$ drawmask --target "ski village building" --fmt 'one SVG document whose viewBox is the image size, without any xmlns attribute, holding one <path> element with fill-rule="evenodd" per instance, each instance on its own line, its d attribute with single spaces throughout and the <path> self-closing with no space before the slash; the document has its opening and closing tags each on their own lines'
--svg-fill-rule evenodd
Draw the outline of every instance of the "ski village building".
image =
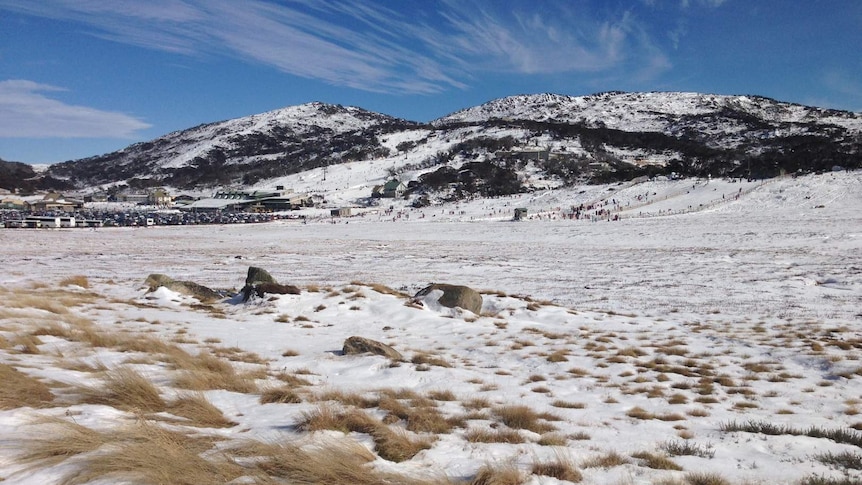
<svg viewBox="0 0 862 485">
<path fill-rule="evenodd" d="M 181 210 L 196 211 L 219 211 L 232 212 L 236 211 L 271 212 L 298 209 L 304 207 L 311 207 L 313 203 L 311 197 L 303 193 L 295 193 L 291 190 L 285 190 L 281 185 L 274 190 L 224 190 L 216 192 L 211 198 L 203 198 L 184 206 Z"/>
</svg>

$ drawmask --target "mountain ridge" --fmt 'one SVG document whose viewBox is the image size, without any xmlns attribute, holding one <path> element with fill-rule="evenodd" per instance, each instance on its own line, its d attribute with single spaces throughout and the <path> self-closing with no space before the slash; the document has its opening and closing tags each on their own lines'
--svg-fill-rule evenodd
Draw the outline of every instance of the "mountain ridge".
<svg viewBox="0 0 862 485">
<path fill-rule="evenodd" d="M 435 186 L 420 189 L 437 191 L 446 184 L 459 183 L 453 174 L 466 166 L 473 174 L 509 171 L 505 178 L 533 178 L 564 185 L 579 182 L 603 182 L 673 172 L 684 175 L 769 176 L 782 172 L 827 170 L 835 164 L 857 169 L 862 151 L 862 114 L 801 105 L 753 95 L 721 95 L 684 92 L 610 92 L 579 96 L 546 93 L 509 96 L 466 108 L 423 124 L 355 107 L 313 102 L 181 130 L 107 154 L 51 165 L 42 177 L 55 179 L 77 188 L 122 184 L 134 187 L 164 185 L 183 189 L 258 185 L 286 176 L 348 162 L 382 162 L 390 167 L 390 175 L 405 174 L 422 184 L 422 177 L 444 169 Z M 553 155 L 538 162 L 516 163 L 499 155 L 541 146 Z M 506 190 L 527 190 L 530 186 L 522 181 Z"/>
</svg>

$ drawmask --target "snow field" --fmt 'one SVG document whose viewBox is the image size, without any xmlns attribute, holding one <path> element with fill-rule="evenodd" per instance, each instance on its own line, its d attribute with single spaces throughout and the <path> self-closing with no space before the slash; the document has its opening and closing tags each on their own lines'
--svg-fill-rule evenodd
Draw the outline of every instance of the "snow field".
<svg viewBox="0 0 862 485">
<path fill-rule="evenodd" d="M 583 483 L 683 483 L 691 473 L 715 473 L 731 483 L 797 483 L 811 475 L 859 480 L 858 471 L 825 463 L 824 454 L 859 456 L 862 355 L 859 333 L 862 284 L 859 172 L 785 179 L 754 187 L 739 199 L 691 213 L 600 222 L 539 219 L 516 223 L 481 215 L 528 204 L 532 212 L 612 195 L 628 201 L 643 188 L 667 195 L 676 211 L 700 201 L 697 194 L 737 189 L 738 184 L 704 180 L 688 195 L 672 182 L 616 190 L 590 187 L 428 208 L 424 218 L 377 221 L 368 216 L 333 225 L 328 219 L 260 225 L 0 232 L 4 273 L 0 300 L 0 363 L 44 384 L 53 397 L 18 407 L 18 395 L 0 394 L 0 476 L 9 484 L 57 483 L 96 462 L 110 445 L 60 459 L 23 463 L 19 458 L 36 437 L 58 425 L 34 424 L 34 416 L 49 416 L 99 431 L 128 429 L 144 422 L 186 435 L 224 438 L 200 454 L 214 461 L 213 448 L 226 452 L 248 440 L 272 443 L 358 442 L 372 455 L 367 468 L 411 477 L 448 476 L 451 481 L 470 480 L 484 466 L 516 465 L 526 484 L 566 483 L 534 472 L 534 465 L 564 457 L 580 471 Z M 250 264 L 268 269 L 280 282 L 300 285 L 303 294 L 260 299 L 243 305 L 234 301 L 205 303 L 162 289 L 149 293 L 141 286 L 148 273 L 162 273 L 219 288 L 240 287 Z M 401 430 L 412 444 L 426 439 L 429 446 L 400 463 L 381 457 L 383 443 L 362 431 L 303 430 L 310 416 L 328 409 L 364 412 L 392 430 Z M 431 281 L 470 285 L 485 292 L 482 314 L 410 304 L 408 296 Z M 88 389 L 104 389 L 119 369 L 132 369 L 154 385 L 165 405 L 145 412 L 118 399 L 94 399 Z M 191 392 L 200 392 L 232 425 L 195 425 L 173 404 Z M 377 356 L 341 356 L 343 340 L 355 334 L 390 344 L 405 357 L 399 364 Z M 187 374 L 200 351 L 230 365 L 233 373 L 195 391 Z M 750 422 L 787 427 L 778 435 L 722 429 Z M 255 461 L 236 454 L 241 470 L 230 477 L 240 483 L 258 478 Z M 650 456 L 668 459 L 682 470 L 657 469 Z M 272 389 L 285 393 L 286 402 L 261 402 Z M 433 431 L 416 423 L 419 410 L 439 427 Z M 93 483 L 118 483 L 123 473 L 95 478 Z M 827 437 L 804 436 L 811 426 Z M 397 412 L 393 399 L 408 410 Z"/>
</svg>

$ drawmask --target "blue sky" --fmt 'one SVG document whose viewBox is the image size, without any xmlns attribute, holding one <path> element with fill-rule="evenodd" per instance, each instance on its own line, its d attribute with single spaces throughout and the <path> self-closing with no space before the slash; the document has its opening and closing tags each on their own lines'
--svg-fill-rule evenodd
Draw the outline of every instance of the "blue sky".
<svg viewBox="0 0 862 485">
<path fill-rule="evenodd" d="M 416 121 L 428 121 L 457 110 L 509 95 L 547 92 L 582 95 L 603 91 L 692 91 L 723 94 L 757 94 L 792 102 L 862 112 L 862 0 L 398 0 L 372 1 L 349 0 L 0 0 L 0 158 L 31 163 L 49 163 L 106 153 L 180 129 L 313 101 L 355 106 Z"/>
</svg>

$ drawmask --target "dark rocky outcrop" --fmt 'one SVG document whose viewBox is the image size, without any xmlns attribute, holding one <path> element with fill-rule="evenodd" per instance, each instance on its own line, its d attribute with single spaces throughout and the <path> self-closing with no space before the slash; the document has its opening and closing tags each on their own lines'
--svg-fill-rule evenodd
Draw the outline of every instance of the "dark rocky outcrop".
<svg viewBox="0 0 862 485">
<path fill-rule="evenodd" d="M 181 281 L 175 280 L 163 274 L 150 274 L 145 281 L 150 291 L 154 291 L 160 287 L 164 287 L 172 291 L 182 294 L 194 297 L 203 302 L 221 299 L 224 295 L 210 288 L 191 281 Z"/>
<path fill-rule="evenodd" d="M 290 294 L 299 295 L 301 292 L 300 288 L 292 285 L 283 285 L 276 283 L 264 283 L 252 286 L 245 286 L 242 291 L 243 297 L 243 301 L 248 301 L 252 295 L 261 298 L 266 294 Z"/>
<path fill-rule="evenodd" d="M 252 266 L 248 268 L 247 276 L 245 282 L 245 286 L 256 286 L 260 284 L 267 283 L 277 284 L 277 280 L 268 272 L 264 269 Z"/>
<path fill-rule="evenodd" d="M 437 301 L 440 305 L 451 308 L 459 307 L 477 314 L 481 313 L 483 301 L 482 296 L 476 291 L 466 286 L 436 283 L 430 285 L 416 293 L 413 299 L 421 299 L 427 296 L 434 290 L 439 290 L 444 293 Z"/>
<path fill-rule="evenodd" d="M 270 273 L 263 269 L 258 267 L 249 267 L 245 284 L 242 290 L 242 301 L 246 302 L 253 296 L 262 297 L 266 294 L 300 294 L 301 290 L 297 286 L 280 284 L 276 280 Z"/>
<path fill-rule="evenodd" d="M 358 336 L 352 336 L 345 340 L 343 347 L 343 355 L 351 355 L 369 353 L 383 356 L 398 361 L 403 360 L 402 355 L 390 346 L 374 340 Z"/>
</svg>

